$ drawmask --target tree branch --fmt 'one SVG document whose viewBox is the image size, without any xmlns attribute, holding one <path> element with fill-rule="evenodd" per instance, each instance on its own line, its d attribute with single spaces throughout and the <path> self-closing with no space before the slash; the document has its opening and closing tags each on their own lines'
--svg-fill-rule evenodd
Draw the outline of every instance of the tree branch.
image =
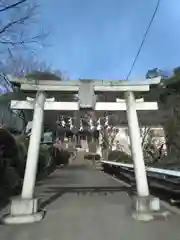
<svg viewBox="0 0 180 240">
<path fill-rule="evenodd" d="M 49 33 L 44 33 L 44 31 L 40 29 L 37 33 L 36 29 L 32 26 L 39 24 L 35 21 L 39 19 L 35 17 L 38 15 L 37 9 L 41 6 L 34 1 L 24 0 L 0 0 L 0 13 L 1 17 L 0 26 L 0 52 L 3 56 L 7 56 L 9 51 L 13 52 L 13 55 L 19 51 L 26 50 L 32 54 L 35 49 L 34 45 L 39 43 L 41 44 L 45 44 L 44 40 Z M 0 65 L 2 61 L 1 59 Z"/>
<path fill-rule="evenodd" d="M 7 30 L 13 26 L 18 24 L 22 24 L 27 20 L 29 19 L 33 10 L 31 8 L 31 10 L 27 15 L 16 20 L 12 21 L 7 24 L 0 30 L 0 34 L 2 34 L 7 31 Z"/>
<path fill-rule="evenodd" d="M 13 41 L 4 39 L 0 40 L 0 43 L 6 45 L 11 45 L 13 47 L 20 45 L 26 45 L 36 43 L 38 43 L 39 39 L 45 39 L 48 35 L 50 33 L 44 33 L 31 37 L 27 38 L 23 38 L 23 37 L 22 35 L 22 39 L 16 40 L 18 41 Z"/>
<path fill-rule="evenodd" d="M 15 20 L 17 21 L 13 21 L 9 23 L 0 30 L 0 34 L 4 33 L 5 31 L 13 25 L 17 24 L 19 20 Z"/>
<path fill-rule="evenodd" d="M 0 12 L 3 12 L 16 7 L 19 6 L 19 5 L 24 3 L 28 1 L 26 0 L 21 0 L 17 2 L 13 4 L 12 4 L 0 9 Z"/>
<path fill-rule="evenodd" d="M 42 32 L 34 36 L 27 36 L 29 35 L 27 31 L 26 30 L 26 24 L 27 26 L 29 20 L 32 20 L 32 18 L 35 13 L 35 11 L 39 5 L 35 5 L 31 6 L 27 6 L 26 9 L 26 10 L 23 15 L 25 16 L 21 16 L 17 19 L 10 21 L 4 26 L 0 28 L 0 36 L 1 36 L 0 40 L 0 44 L 9 46 L 14 48 L 15 47 L 17 46 L 18 48 L 21 44 L 24 48 L 27 45 L 36 43 L 46 38 L 49 33 L 46 34 Z M 26 1 L 28 0 L 23 0 Z"/>
</svg>

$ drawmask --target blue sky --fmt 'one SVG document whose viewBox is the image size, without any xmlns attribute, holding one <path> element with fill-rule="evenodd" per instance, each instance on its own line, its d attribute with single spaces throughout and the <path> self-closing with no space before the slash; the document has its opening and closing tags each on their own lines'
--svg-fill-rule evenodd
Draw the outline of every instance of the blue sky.
<svg viewBox="0 0 180 240">
<path fill-rule="evenodd" d="M 41 5 L 39 21 L 42 25 L 44 29 L 51 30 L 51 35 L 48 40 L 49 46 L 39 51 L 38 58 L 43 61 L 45 60 L 48 64 L 52 64 L 52 69 L 59 69 L 66 73 L 71 79 L 84 78 L 109 79 L 124 79 L 127 75 L 140 44 L 157 2 L 157 0 L 89 0 L 39 0 Z M 180 19 L 180 0 L 161 0 L 160 6 L 144 46 L 130 78 L 133 79 L 143 78 L 148 69 L 156 67 L 167 70 L 180 65 L 180 31 L 179 27 Z"/>
</svg>

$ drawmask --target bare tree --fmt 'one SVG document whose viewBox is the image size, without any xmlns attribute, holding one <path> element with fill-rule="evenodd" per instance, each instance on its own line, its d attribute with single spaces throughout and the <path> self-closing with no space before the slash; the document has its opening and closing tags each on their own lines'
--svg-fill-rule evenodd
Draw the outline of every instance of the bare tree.
<svg viewBox="0 0 180 240">
<path fill-rule="evenodd" d="M 5 52 L 9 49 L 9 51 L 13 51 L 18 48 L 22 46 L 26 48 L 28 44 L 33 44 L 38 42 L 45 38 L 47 34 L 43 33 L 43 31 L 41 31 L 37 33 L 33 32 L 33 28 L 32 26 L 33 24 L 37 24 L 37 20 L 36 18 L 39 5 L 38 6 L 34 0 L 0 0 L 0 52 L 1 54 Z"/>
<path fill-rule="evenodd" d="M 26 115 L 24 111 L 22 110 L 11 110 L 9 104 L 12 99 L 19 99 L 19 97 L 23 99 L 25 99 L 24 93 L 19 90 L 19 87 L 15 87 L 11 84 L 7 75 L 10 74 L 10 75 L 21 76 L 27 76 L 27 80 L 29 77 L 30 79 L 39 80 L 43 79 L 44 80 L 51 80 L 49 79 L 58 80 L 62 80 L 62 78 L 63 74 L 59 71 L 55 71 L 48 65 L 44 62 L 39 62 L 31 58 L 23 59 L 25 58 L 16 58 L 12 55 L 11 57 L 7 59 L 7 61 L 0 65 L 0 103 L 5 103 L 13 115 L 14 114 L 24 120 L 24 126 L 26 126 L 27 122 Z M 29 83 L 31 84 L 31 82 L 29 79 Z M 0 110 L 0 115 L 1 113 L 1 108 Z"/>
<path fill-rule="evenodd" d="M 9 57 L 4 62 L 0 62 L 0 72 L 7 75 L 10 75 L 18 77 L 27 77 L 39 80 L 65 80 L 69 79 L 64 75 L 64 73 L 59 70 L 55 70 L 49 65 L 44 61 L 38 61 L 34 56 L 29 54 L 26 58 L 21 56 L 13 55 L 9 52 Z"/>
<path fill-rule="evenodd" d="M 164 149 L 163 151 L 165 144 L 165 138 L 160 140 L 159 136 L 152 128 L 145 126 L 147 127 L 141 128 L 141 136 L 142 146 L 146 160 L 147 161 L 151 163 L 155 163 L 159 161 L 164 157 L 165 153 Z"/>
<path fill-rule="evenodd" d="M 147 141 L 148 136 L 151 130 L 151 128 L 146 126 L 145 127 L 141 127 L 140 129 L 141 143 L 144 150 L 145 145 Z"/>
</svg>

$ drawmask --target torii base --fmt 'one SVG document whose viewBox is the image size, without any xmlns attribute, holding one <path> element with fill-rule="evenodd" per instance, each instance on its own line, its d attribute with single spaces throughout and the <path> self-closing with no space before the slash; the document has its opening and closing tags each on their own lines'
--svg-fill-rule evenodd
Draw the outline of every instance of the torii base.
<svg viewBox="0 0 180 240">
<path fill-rule="evenodd" d="M 160 202 L 159 198 L 150 196 L 146 197 L 141 197 L 135 196 L 133 199 L 133 211 L 132 215 L 133 219 L 141 221 L 150 221 L 158 217 L 159 218 L 167 218 L 169 214 L 169 212 L 168 211 L 162 212 L 160 208 Z"/>
<path fill-rule="evenodd" d="M 38 206 L 38 199 L 31 199 L 13 198 L 11 204 L 10 208 L 10 212 L 7 216 L 6 214 L 2 220 L 2 223 L 7 224 L 24 224 L 37 222 L 41 221 L 44 217 L 45 213 L 44 211 L 39 211 Z"/>
</svg>

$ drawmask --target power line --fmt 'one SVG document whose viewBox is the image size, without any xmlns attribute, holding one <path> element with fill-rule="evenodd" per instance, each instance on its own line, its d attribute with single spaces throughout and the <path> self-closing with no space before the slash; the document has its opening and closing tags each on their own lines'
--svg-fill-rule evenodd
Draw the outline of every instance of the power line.
<svg viewBox="0 0 180 240">
<path fill-rule="evenodd" d="M 134 60 L 131 67 L 129 72 L 126 78 L 126 80 L 128 80 L 133 70 L 137 60 L 144 44 L 147 36 L 152 24 L 155 17 L 160 4 L 161 0 L 158 0 L 154 11 L 148 26 L 144 35 L 140 46 L 138 50 Z"/>
</svg>

